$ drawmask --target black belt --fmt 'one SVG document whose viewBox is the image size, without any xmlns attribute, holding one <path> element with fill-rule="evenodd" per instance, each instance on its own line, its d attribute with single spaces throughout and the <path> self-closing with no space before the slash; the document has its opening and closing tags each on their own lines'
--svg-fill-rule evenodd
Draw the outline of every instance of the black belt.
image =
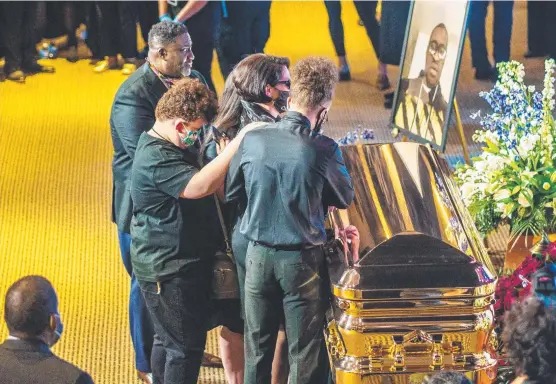
<svg viewBox="0 0 556 384">
<path fill-rule="evenodd" d="M 289 245 L 271 245 L 263 242 L 257 241 L 255 241 L 254 244 L 280 251 L 299 251 L 311 249 L 317 247 L 318 245 L 301 244 Z"/>
</svg>

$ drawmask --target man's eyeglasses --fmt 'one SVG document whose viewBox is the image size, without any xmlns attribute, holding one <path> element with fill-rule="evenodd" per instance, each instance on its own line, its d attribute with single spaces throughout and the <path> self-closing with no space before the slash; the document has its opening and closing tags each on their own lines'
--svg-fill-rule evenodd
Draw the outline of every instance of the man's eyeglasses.
<svg viewBox="0 0 556 384">
<path fill-rule="evenodd" d="M 432 55 L 437 57 L 439 61 L 445 59 L 447 51 L 446 46 L 444 45 L 439 44 L 435 41 L 431 41 L 429 44 L 428 48 L 428 52 Z"/>
<path fill-rule="evenodd" d="M 275 86 L 279 84 L 285 84 L 288 89 L 291 88 L 291 80 L 286 80 L 284 81 L 278 81 L 275 85 Z"/>
</svg>

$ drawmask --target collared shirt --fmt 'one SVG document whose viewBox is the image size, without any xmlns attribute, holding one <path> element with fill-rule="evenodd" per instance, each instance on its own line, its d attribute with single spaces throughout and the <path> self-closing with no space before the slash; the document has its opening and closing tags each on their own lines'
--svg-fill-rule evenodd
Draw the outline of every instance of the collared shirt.
<svg viewBox="0 0 556 384">
<path fill-rule="evenodd" d="M 306 117 L 296 112 L 287 112 L 281 121 L 247 133 L 232 160 L 226 180 L 226 201 L 234 201 L 246 195 L 247 205 L 240 226 L 240 232 L 251 241 L 256 241 L 273 246 L 307 246 L 323 244 L 326 239 L 324 224 L 324 207 L 329 206 L 345 208 L 351 204 L 354 194 L 349 175 L 343 161 L 338 145 L 331 139 L 322 135 L 312 136 L 310 122 Z"/>
</svg>

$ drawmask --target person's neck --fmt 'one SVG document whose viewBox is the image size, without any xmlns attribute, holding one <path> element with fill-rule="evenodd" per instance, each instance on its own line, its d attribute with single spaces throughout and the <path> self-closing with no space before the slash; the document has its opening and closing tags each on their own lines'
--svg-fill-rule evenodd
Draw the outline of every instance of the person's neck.
<svg viewBox="0 0 556 384">
<path fill-rule="evenodd" d="M 177 77 L 172 74 L 168 74 L 166 69 L 162 63 L 160 59 L 150 54 L 149 53 L 148 59 L 149 63 L 160 73 L 165 76 L 172 77 Z"/>
<path fill-rule="evenodd" d="M 304 116 L 309 120 L 311 125 L 311 129 L 315 129 L 314 128 L 316 124 L 318 111 L 311 111 L 306 108 L 298 107 L 294 104 L 290 104 L 290 106 L 289 111 L 301 113 Z"/>
<path fill-rule="evenodd" d="M 273 102 L 272 101 L 268 103 L 254 103 L 259 106 L 269 113 L 272 117 L 276 118 L 279 116 L 279 112 L 278 111 L 275 107 Z"/>
<path fill-rule="evenodd" d="M 45 339 L 45 338 L 42 334 L 37 336 L 30 336 L 26 334 L 15 332 L 10 332 L 8 338 L 8 339 L 17 340 L 27 341 L 35 343 L 41 343 L 47 345 L 49 345 L 48 344 Z"/>
<path fill-rule="evenodd" d="M 179 142 L 174 133 L 174 126 L 173 122 L 164 122 L 156 121 L 154 126 L 146 133 L 155 138 L 169 142 L 179 147 Z"/>
</svg>

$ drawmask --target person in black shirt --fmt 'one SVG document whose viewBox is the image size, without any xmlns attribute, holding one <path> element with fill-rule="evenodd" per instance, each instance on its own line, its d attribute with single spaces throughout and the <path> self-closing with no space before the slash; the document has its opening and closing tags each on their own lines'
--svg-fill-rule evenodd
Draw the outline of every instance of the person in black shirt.
<svg viewBox="0 0 556 384">
<path fill-rule="evenodd" d="M 8 338 L 0 346 L 0 383 L 5 384 L 92 384 L 93 380 L 86 372 L 54 355 L 50 348 L 58 342 L 63 332 L 63 326 L 58 309 L 58 297 L 51 283 L 42 276 L 27 276 L 20 279 L 10 286 L 6 294 L 4 312 L 4 316 L 9 333 Z"/>
<path fill-rule="evenodd" d="M 216 113 L 217 105 L 214 95 L 198 80 L 184 79 L 173 86 L 161 99 L 156 108 L 156 121 L 152 129 L 142 134 L 137 145 L 132 168 L 130 189 L 133 202 L 133 215 L 131 223 L 131 263 L 156 331 L 163 345 L 154 343 L 151 361 L 154 383 L 196 383 L 205 344 L 214 253 L 222 246 L 219 224 L 211 219 L 218 216 L 209 210 L 215 208 L 214 201 L 210 196 L 222 185 L 231 157 L 237 149 L 242 136 L 233 141 L 212 161 L 200 171 L 196 156 L 184 149 L 194 144 L 201 128 L 212 120 Z"/>
<path fill-rule="evenodd" d="M 214 125 L 228 136 L 232 138 L 247 125 L 253 122 L 273 123 L 280 120 L 280 113 L 285 112 L 291 80 L 289 70 L 289 62 L 287 58 L 263 54 L 253 54 L 240 61 L 230 74 L 226 80 L 225 87 L 219 102 L 219 113 L 215 120 Z M 243 303 L 243 296 L 245 276 L 245 259 L 248 245 L 248 241 L 239 231 L 239 222 L 245 206 L 245 200 L 226 205 L 228 220 L 232 235 L 232 246 L 238 274 L 240 298 Z M 237 375 L 243 383 L 244 367 L 243 350 L 243 335 L 229 334 L 223 329 L 221 333 L 221 338 L 227 338 L 230 344 L 233 340 L 237 340 L 238 347 L 228 351 L 221 349 L 224 366 L 231 365 L 227 372 L 228 382 L 233 383 Z M 278 338 L 272 373 L 272 384 L 287 383 L 288 368 L 287 345 L 283 329 L 281 329 Z M 216 152 L 213 145 L 208 145 L 207 152 L 215 156 Z M 225 316 L 235 316 L 232 312 Z M 227 358 L 228 352 L 234 355 Z"/>
<path fill-rule="evenodd" d="M 279 314 L 283 309 L 286 319 L 285 323 L 290 355 L 290 384 L 323 384 L 327 370 L 318 366 L 321 361 L 325 303 L 320 273 L 325 264 L 321 245 L 326 241 L 324 222 L 324 207 L 331 206 L 345 208 L 351 204 L 354 194 L 350 179 L 338 146 L 333 140 L 319 133 L 327 116 L 338 77 L 334 63 L 328 58 L 308 58 L 298 62 L 293 70 L 289 109 L 280 122 L 253 130 L 246 135 L 232 161 L 226 180 L 226 201 L 234 201 L 246 195 L 247 203 L 240 225 L 240 233 L 250 240 L 246 260 L 245 295 L 245 384 L 270 383 L 271 366 L 280 318 Z"/>
</svg>

